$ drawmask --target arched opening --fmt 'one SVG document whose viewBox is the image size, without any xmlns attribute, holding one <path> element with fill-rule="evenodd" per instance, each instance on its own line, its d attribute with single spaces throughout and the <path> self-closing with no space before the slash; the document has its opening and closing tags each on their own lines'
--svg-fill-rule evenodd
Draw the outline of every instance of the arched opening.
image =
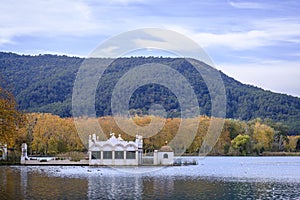
<svg viewBox="0 0 300 200">
<path fill-rule="evenodd" d="M 168 159 L 168 154 L 166 152 L 163 156 L 164 159 Z"/>
<path fill-rule="evenodd" d="M 0 149 L 0 161 L 3 157 L 3 155 L 4 153 L 2 149 Z"/>
<path fill-rule="evenodd" d="M 298 139 L 296 146 L 296 151 L 300 151 L 300 139 Z"/>
</svg>

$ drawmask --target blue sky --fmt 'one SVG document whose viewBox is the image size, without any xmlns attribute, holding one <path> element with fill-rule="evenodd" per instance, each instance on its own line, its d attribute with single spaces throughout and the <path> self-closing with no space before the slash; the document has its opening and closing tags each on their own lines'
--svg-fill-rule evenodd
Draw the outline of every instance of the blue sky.
<svg viewBox="0 0 300 200">
<path fill-rule="evenodd" d="M 100 43 L 117 34 L 135 29 L 152 27 L 173 30 L 185 35 L 195 41 L 204 49 L 214 62 L 216 67 L 239 81 L 277 92 L 289 94 L 300 97 L 300 4 L 298 0 L 273 1 L 211 0 L 176 1 L 168 0 L 85 0 L 51 0 L 47 1 L 27 0 L 7 0 L 0 3 L 0 50 L 15 52 L 23 54 L 41 54 L 48 53 L 86 56 L 94 50 Z"/>
</svg>

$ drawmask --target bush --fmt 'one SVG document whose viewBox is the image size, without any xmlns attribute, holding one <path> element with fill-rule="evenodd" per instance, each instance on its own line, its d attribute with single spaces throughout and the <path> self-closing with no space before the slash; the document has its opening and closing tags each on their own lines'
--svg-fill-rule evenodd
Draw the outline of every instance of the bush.
<svg viewBox="0 0 300 200">
<path fill-rule="evenodd" d="M 61 160 L 65 160 L 68 159 L 68 160 L 77 162 L 81 160 L 84 160 L 86 157 L 86 153 L 82 152 L 72 151 L 73 152 L 69 152 L 62 154 L 60 154 L 56 157 Z"/>
</svg>

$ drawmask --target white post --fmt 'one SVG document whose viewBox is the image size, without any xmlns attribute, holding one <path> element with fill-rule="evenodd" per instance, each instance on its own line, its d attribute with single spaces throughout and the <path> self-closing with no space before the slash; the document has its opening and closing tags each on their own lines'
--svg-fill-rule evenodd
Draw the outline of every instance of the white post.
<svg viewBox="0 0 300 200">
<path fill-rule="evenodd" d="M 142 165 L 142 162 L 143 158 L 142 160 L 143 154 L 143 143 L 142 136 L 138 135 L 136 135 L 136 141 L 135 141 L 138 146 L 138 165 Z"/>
<path fill-rule="evenodd" d="M 115 165 L 115 150 L 112 150 L 112 165 Z"/>
<path fill-rule="evenodd" d="M 158 150 L 154 150 L 154 158 L 153 163 L 154 165 L 158 165 Z"/>
<path fill-rule="evenodd" d="M 92 163 L 92 154 L 91 156 L 92 153 L 89 149 L 88 153 L 89 161 L 89 165 L 93 164 Z"/>
<path fill-rule="evenodd" d="M 3 150 L 4 151 L 3 154 L 2 158 L 5 160 L 7 159 L 7 144 L 5 144 Z"/>
<path fill-rule="evenodd" d="M 92 141 L 93 139 L 95 143 L 97 141 L 96 134 L 93 134 L 92 137 Z"/>
<path fill-rule="evenodd" d="M 139 151 L 137 151 L 135 152 L 136 162 L 134 163 L 137 163 L 138 166 L 140 161 L 139 158 Z"/>
</svg>

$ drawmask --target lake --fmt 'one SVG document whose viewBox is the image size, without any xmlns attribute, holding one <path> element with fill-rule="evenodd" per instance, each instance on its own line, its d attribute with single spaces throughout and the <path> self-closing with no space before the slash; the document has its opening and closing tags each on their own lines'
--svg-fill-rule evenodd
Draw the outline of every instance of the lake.
<svg viewBox="0 0 300 200">
<path fill-rule="evenodd" d="M 0 199 L 226 199 L 300 199 L 300 157 L 193 157 L 198 160 L 198 165 L 166 167 L 120 167 L 116 168 L 104 167 L 72 166 L 0 166 Z"/>
</svg>

